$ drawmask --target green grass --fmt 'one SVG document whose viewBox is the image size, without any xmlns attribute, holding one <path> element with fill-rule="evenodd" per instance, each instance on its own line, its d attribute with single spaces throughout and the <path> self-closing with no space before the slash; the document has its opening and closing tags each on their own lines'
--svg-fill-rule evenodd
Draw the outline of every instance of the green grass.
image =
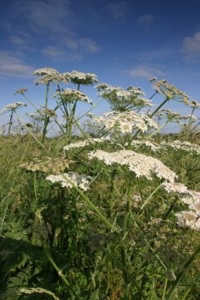
<svg viewBox="0 0 200 300">
<path fill-rule="evenodd" d="M 197 255 L 188 269 L 184 270 L 184 266 L 199 245 L 200 239 L 199 233 L 186 228 L 177 227 L 174 213 L 183 209 L 183 205 L 177 196 L 172 195 L 160 190 L 154 194 L 145 207 L 141 210 L 141 202 L 137 200 L 139 195 L 144 202 L 160 183 L 155 177 L 151 182 L 143 178 L 139 180 L 125 168 L 117 166 L 110 167 L 96 161 L 88 161 L 87 156 L 90 146 L 84 150 L 76 149 L 68 153 L 69 159 L 73 161 L 69 166 L 69 170 L 96 177 L 89 190 L 83 193 L 78 189 L 63 189 L 45 180 L 46 174 L 39 172 L 29 172 L 19 168 L 21 164 L 32 161 L 36 157 L 42 161 L 48 157 L 57 158 L 62 156 L 64 143 L 62 139 L 46 139 L 46 151 L 30 136 L 19 136 L 1 137 L 0 183 L 1 207 L 0 223 L 1 237 L 0 251 L 1 265 L 0 273 L 1 281 L 1 299 L 50 299 L 57 296 L 57 299 L 199 299 L 200 291 L 200 261 Z M 154 155 L 178 174 L 181 182 L 186 184 L 190 189 L 199 190 L 200 173 L 199 169 L 200 161 L 199 156 L 180 152 L 169 151 L 167 155 L 163 153 Z M 112 146 L 106 144 L 99 146 L 105 150 L 112 151 Z M 175 281 L 181 276 L 180 282 Z M 146 153 L 150 154 L 146 148 Z"/>
<path fill-rule="evenodd" d="M 188 149 L 175 149 L 169 146 L 174 140 L 187 141 L 199 145 L 198 121 L 193 121 L 192 116 L 186 117 L 161 109 L 170 101 L 178 100 L 188 107 L 192 115 L 199 108 L 199 104 L 165 80 L 153 81 L 153 86 L 156 91 L 151 98 L 159 92 L 165 99 L 146 116 L 135 112 L 150 105 L 143 97 L 140 89 L 130 87 L 126 90 L 104 84 L 99 87 L 100 94 L 116 112 L 87 125 L 78 123 L 87 113 L 77 119 L 76 114 L 79 93 L 71 90 L 66 98 L 63 93 L 56 101 L 54 110 L 49 110 L 49 84 L 62 81 L 63 76 L 53 69 L 45 68 L 36 71 L 46 86 L 44 108 L 38 109 L 26 95 L 26 89 L 21 89 L 17 93 L 32 105 L 37 112 L 30 119 L 31 124 L 27 126 L 16 110 L 25 104 L 12 103 L 4 108 L 0 113 L 10 113 L 7 135 L 0 137 L 0 300 L 46 300 L 50 299 L 63 300 L 159 300 L 196 300 L 200 298 L 200 275 L 199 194 L 194 192 L 200 192 L 200 145 L 195 152 L 189 143 Z M 163 186 L 163 181 L 172 179 L 176 173 L 178 182 L 185 185 L 188 189 L 186 195 L 195 200 L 193 211 L 183 201 L 185 195 L 181 192 L 168 192 Z M 96 83 L 96 75 L 76 72 L 67 78 L 79 91 L 82 86 Z M 183 123 L 179 134 L 161 134 L 160 131 L 167 123 L 178 121 Z M 64 151 L 62 147 L 86 138 L 87 146 Z M 56 125 L 63 137 L 47 138 L 49 126 Z M 189 209 L 190 213 L 184 221 L 188 226 L 180 226 L 176 214 Z M 133 145 L 133 141 L 154 142 L 161 148 L 156 152 L 147 144 Z M 89 137 L 104 137 L 111 134 L 112 139 L 98 143 L 92 143 Z M 16 121 L 19 128 L 23 126 L 25 134 L 10 135 Z M 64 123 L 59 124 L 55 114 L 60 110 L 64 116 Z M 75 137 L 72 132 L 76 125 L 82 138 Z M 161 127 L 156 128 L 155 119 L 163 120 Z M 101 150 L 101 160 L 97 155 L 95 150 Z M 168 146 L 161 146 L 163 141 L 168 142 Z M 196 213 L 191 226 L 191 215 Z M 111 152 L 115 152 L 115 157 L 111 157 Z M 148 167 L 152 171 L 147 174 Z M 52 182 L 59 178 L 60 182 Z M 129 113 L 133 108 L 135 113 Z M 172 178 L 167 177 L 169 173 Z"/>
</svg>

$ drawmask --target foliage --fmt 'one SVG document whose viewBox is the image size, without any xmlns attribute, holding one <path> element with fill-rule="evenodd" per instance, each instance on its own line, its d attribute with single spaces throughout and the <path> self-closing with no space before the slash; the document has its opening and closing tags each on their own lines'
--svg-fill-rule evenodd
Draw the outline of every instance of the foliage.
<svg viewBox="0 0 200 300">
<path fill-rule="evenodd" d="M 192 109 L 192 116 L 199 105 L 194 104 L 188 96 L 164 81 L 153 82 L 156 93 L 166 96 L 161 104 L 146 115 L 141 110 L 142 102 L 147 107 L 148 101 L 136 96 L 142 92 L 132 87 L 124 91 L 104 84 L 98 87 L 114 109 L 114 118 L 108 118 L 111 114 L 107 114 L 106 125 L 102 120 L 98 126 L 90 124 L 93 129 L 92 135 L 81 126 L 79 138 L 73 135 L 72 126 L 77 123 L 76 114 L 77 99 L 68 99 L 67 106 L 62 106 L 74 119 L 63 125 L 68 129 L 63 136 L 52 138 L 46 136 L 50 115 L 45 111 L 40 121 L 44 122 L 41 136 L 30 130 L 24 134 L 0 136 L 0 265 L 0 298 L 5 300 L 76 299 L 100 300 L 106 299 L 137 300 L 148 299 L 152 300 L 199 299 L 200 293 L 200 237 L 199 233 L 200 161 L 200 149 L 196 124 L 180 117 L 180 121 L 186 124 L 179 134 L 162 135 L 159 131 L 161 126 L 155 126 L 158 113 L 166 102 L 183 98 Z M 75 72 L 59 74 L 55 69 L 44 68 L 35 71 L 35 75 L 42 76 L 37 83 L 44 81 L 47 85 L 54 81 L 70 81 L 77 86 L 77 91 L 73 91 L 73 97 L 79 90 L 81 84 L 91 85 L 97 81 L 95 74 Z M 180 213 L 186 211 L 197 215 L 196 220 L 180 219 Z M 172 115 L 167 120 L 165 115 L 162 126 L 167 122 L 174 122 Z M 60 105 L 65 100 L 60 97 Z M 44 106 L 49 109 L 47 100 Z M 68 110 L 70 105 L 73 110 Z"/>
</svg>

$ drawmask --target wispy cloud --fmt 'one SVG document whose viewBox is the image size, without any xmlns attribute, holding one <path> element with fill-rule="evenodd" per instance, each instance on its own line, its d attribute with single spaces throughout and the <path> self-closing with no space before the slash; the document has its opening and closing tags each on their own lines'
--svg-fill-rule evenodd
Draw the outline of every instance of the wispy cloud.
<svg viewBox="0 0 200 300">
<path fill-rule="evenodd" d="M 182 51 L 186 56 L 187 58 L 192 59 L 200 59 L 200 31 L 198 32 L 197 32 L 192 36 L 185 37 L 183 40 L 183 46 Z"/>
<path fill-rule="evenodd" d="M 15 47 L 15 49 L 18 48 L 22 50 L 34 50 L 34 44 L 31 37 L 28 33 L 22 31 L 16 34 L 10 34 L 12 35 L 8 36 L 7 41 L 12 44 L 11 45 Z"/>
<path fill-rule="evenodd" d="M 148 78 L 152 77 L 159 77 L 164 75 L 164 72 L 158 68 L 149 66 L 141 66 L 128 70 L 124 71 L 129 75 L 133 77 L 144 78 L 150 79 Z"/>
<path fill-rule="evenodd" d="M 107 4 L 107 7 L 110 11 L 115 19 L 121 19 L 125 17 L 127 12 L 128 12 L 128 5 L 127 1 L 122 1 L 120 2 L 109 2 L 111 3 Z"/>
<path fill-rule="evenodd" d="M 150 14 L 145 14 L 138 17 L 139 24 L 140 23 L 143 27 L 147 27 L 146 28 L 150 26 L 154 20 L 154 16 Z"/>
<path fill-rule="evenodd" d="M 60 48 L 53 46 L 47 46 L 41 50 L 41 53 L 50 59 L 56 61 L 67 61 L 80 60 L 82 58 L 81 54 L 75 52 L 71 52 L 66 50 L 64 50 L 59 47 Z"/>
<path fill-rule="evenodd" d="M 14 45 L 18 50 L 27 51 L 37 51 L 56 61 L 63 59 L 66 61 L 69 60 L 75 60 L 83 58 L 86 53 L 95 53 L 99 51 L 99 47 L 95 41 L 89 37 L 80 34 L 73 30 L 74 19 L 76 19 L 76 17 L 71 9 L 69 0 L 57 0 L 56 2 L 53 0 L 37 0 L 37 4 L 34 0 L 17 0 L 14 5 L 12 12 L 15 11 L 14 15 L 10 17 L 11 21 L 6 23 L 6 28 L 8 33 L 8 37 L 7 39 L 12 46 Z M 16 20 L 22 20 L 19 22 Z"/>
<path fill-rule="evenodd" d="M 99 47 L 92 39 L 88 38 L 80 38 L 80 40 L 78 42 L 80 46 L 80 48 L 81 48 L 85 51 L 89 53 L 95 53 L 100 51 L 100 48 Z"/>
<path fill-rule="evenodd" d="M 26 21 L 27 26 L 33 31 L 36 31 L 39 35 L 39 33 L 43 35 L 49 31 L 53 34 L 68 33 L 68 34 L 72 33 L 66 24 L 66 19 L 69 25 L 73 17 L 73 14 L 69 6 L 69 1 L 65 0 L 57 0 L 56 2 L 53 0 L 43 1 L 45 0 L 37 0 L 37 4 L 34 0 L 25 1 L 27 0 L 17 0 L 14 7 L 16 16 L 18 15 Z"/>
<path fill-rule="evenodd" d="M 21 59 L 14 54 L 15 53 L 1 51 L 0 54 L 0 75 L 3 77 L 10 76 L 8 77 L 13 77 L 24 78 L 31 77 L 34 69 L 33 67 L 29 65 L 24 63 Z"/>
</svg>

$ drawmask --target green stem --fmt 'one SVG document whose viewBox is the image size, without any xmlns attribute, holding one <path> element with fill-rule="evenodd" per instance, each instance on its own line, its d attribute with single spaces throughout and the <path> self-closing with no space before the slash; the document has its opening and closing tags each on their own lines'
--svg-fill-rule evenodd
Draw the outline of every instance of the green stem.
<svg viewBox="0 0 200 300">
<path fill-rule="evenodd" d="M 117 230 L 115 226 L 108 221 L 108 220 L 100 211 L 90 200 L 89 198 L 85 196 L 85 195 L 69 178 L 63 175 L 64 179 L 68 181 L 73 187 L 82 197 L 88 204 L 96 213 L 103 222 L 112 230 L 116 232 L 117 232 Z"/>
<path fill-rule="evenodd" d="M 146 200 L 141 207 L 141 209 L 145 209 L 144 208 L 153 196 L 160 188 L 162 186 L 162 182 L 150 195 Z"/>
<path fill-rule="evenodd" d="M 45 149 L 48 150 L 37 138 L 32 132 L 26 125 L 24 122 L 19 116 L 16 112 L 15 110 L 15 113 L 17 117 L 21 123 L 22 125 L 23 123 L 23 125 L 34 139 L 35 139 L 40 146 Z"/>
<path fill-rule="evenodd" d="M 150 114 L 150 118 L 152 118 L 165 104 L 166 103 L 170 100 L 167 96 L 167 98 L 152 112 L 154 113 Z"/>
<path fill-rule="evenodd" d="M 179 285 L 186 272 L 193 262 L 197 256 L 198 255 L 200 254 L 200 245 L 187 261 L 184 265 L 183 268 L 183 270 L 177 275 L 176 279 L 173 284 L 170 290 L 166 299 L 167 300 L 172 300 L 177 289 L 177 288 Z"/>
<path fill-rule="evenodd" d="M 8 135 L 10 135 L 12 125 L 13 121 L 12 123 L 13 119 L 14 110 L 12 108 L 9 122 Z"/>
<path fill-rule="evenodd" d="M 47 131 L 47 127 L 49 122 L 49 118 L 47 113 L 48 105 L 48 97 L 49 87 L 49 83 L 47 83 L 46 87 L 45 100 L 44 111 L 45 113 L 44 124 L 42 136 L 42 143 L 44 143 L 44 141 Z"/>
<path fill-rule="evenodd" d="M 79 300 L 79 298 L 69 281 L 67 279 L 62 272 L 62 270 L 58 267 L 53 259 L 53 258 L 49 250 L 46 246 L 43 246 L 45 253 L 48 259 L 56 271 L 57 271 L 58 275 L 62 280 L 68 288 L 71 293 L 72 294 L 76 297 L 75 298 Z"/>
</svg>

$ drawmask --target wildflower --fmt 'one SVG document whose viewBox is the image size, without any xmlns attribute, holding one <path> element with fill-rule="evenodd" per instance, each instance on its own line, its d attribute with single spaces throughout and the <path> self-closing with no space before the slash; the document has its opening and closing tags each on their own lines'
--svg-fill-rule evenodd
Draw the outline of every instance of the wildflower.
<svg viewBox="0 0 200 300">
<path fill-rule="evenodd" d="M 57 97 L 61 99 L 62 102 L 68 102 L 70 103 L 76 101 L 80 101 L 87 102 L 89 104 L 93 104 L 92 100 L 88 98 L 85 94 L 77 90 L 69 89 L 63 89 L 62 91 L 58 91 L 53 97 Z"/>
<path fill-rule="evenodd" d="M 165 142 L 161 142 L 161 146 L 164 148 L 172 148 L 177 151 L 178 150 L 180 150 L 188 152 L 194 152 L 194 153 L 199 155 L 200 153 L 200 146 L 196 144 L 193 144 L 187 141 L 184 141 L 182 142 L 178 140 L 177 140 L 175 141 L 174 141 L 170 143 Z"/>
<path fill-rule="evenodd" d="M 87 85 L 91 85 L 97 82 L 98 82 L 97 76 L 95 74 L 91 73 L 84 73 L 77 71 L 73 71 L 70 73 L 63 73 L 62 75 L 66 78 L 73 83 L 80 85 L 80 84 Z"/>
<path fill-rule="evenodd" d="M 191 107 L 195 109 L 200 108 L 200 102 L 193 100 L 191 101 L 187 104 L 190 108 Z"/>
<path fill-rule="evenodd" d="M 27 106 L 28 105 L 22 102 L 13 102 L 15 103 L 11 103 L 5 106 L 0 112 L 0 114 L 2 114 L 10 111 L 14 111 L 18 108 Z"/>
<path fill-rule="evenodd" d="M 24 88 L 23 88 L 16 90 L 16 92 L 14 94 L 14 95 L 19 94 L 23 94 L 21 95 L 25 94 L 25 91 L 26 93 L 28 89 Z"/>
<path fill-rule="evenodd" d="M 144 115 L 131 111 L 127 111 L 123 112 L 113 111 L 114 112 L 104 113 L 102 116 L 98 117 L 94 117 L 93 116 L 92 121 L 98 123 L 107 130 L 112 131 L 116 131 L 116 130 L 122 133 L 122 134 L 131 133 L 136 129 L 140 129 L 142 132 L 146 132 L 149 128 L 150 127 L 157 128 L 158 126 L 152 119 Z"/>
<path fill-rule="evenodd" d="M 52 68 L 40 68 L 42 69 L 38 69 L 33 72 L 33 75 L 41 76 L 41 77 L 35 80 L 36 85 L 41 84 L 49 84 L 50 82 L 59 83 L 59 82 L 68 83 L 69 81 L 68 79 L 56 70 Z"/>
<path fill-rule="evenodd" d="M 71 149 L 77 148 L 81 148 L 85 147 L 89 145 L 92 145 L 96 143 L 102 143 L 106 141 L 111 140 L 107 137 L 105 138 L 89 138 L 85 140 L 76 142 L 74 143 L 72 143 L 64 147 L 64 150 L 67 151 Z"/>
<path fill-rule="evenodd" d="M 200 215 L 195 211 L 191 211 L 191 210 L 189 211 L 184 211 L 177 213 L 176 212 L 176 216 L 178 220 L 178 225 L 182 227 L 188 227 L 194 230 L 200 231 Z"/>
<path fill-rule="evenodd" d="M 50 175 L 46 177 L 46 180 L 48 180 L 52 182 L 53 183 L 59 183 L 62 187 L 71 188 L 69 189 L 73 188 L 73 185 L 80 188 L 85 191 L 89 189 L 89 185 L 92 179 L 92 177 L 78 174 L 73 172 L 68 172 L 70 173 L 65 173 L 58 175 Z"/>
<path fill-rule="evenodd" d="M 159 151 L 161 147 L 160 146 L 160 145 L 154 142 L 142 140 L 133 140 L 131 143 L 131 144 L 133 147 L 144 146 L 151 149 L 154 153 L 155 152 Z"/>
<path fill-rule="evenodd" d="M 52 68 L 46 67 L 47 68 L 42 68 L 36 69 L 33 73 L 33 75 L 42 76 L 49 75 L 53 75 L 58 74 L 60 73 L 56 70 Z"/>
<path fill-rule="evenodd" d="M 163 109 L 159 111 L 156 114 L 156 116 L 165 118 L 169 121 L 172 122 L 178 122 L 183 118 L 179 113 L 171 111 L 170 109 Z"/>
<path fill-rule="evenodd" d="M 190 100 L 190 97 L 184 92 L 183 92 L 167 82 L 167 81 L 163 79 L 158 81 L 154 80 L 151 80 L 152 86 L 156 91 L 157 92 L 169 99 L 171 100 L 172 99 L 180 101 L 186 103 L 184 104 L 188 104 Z"/>
<path fill-rule="evenodd" d="M 73 163 L 73 161 L 65 159 L 64 157 L 54 158 L 47 157 L 46 159 L 42 160 L 36 159 L 38 158 L 33 159 L 33 161 L 29 163 L 25 163 L 19 166 L 22 168 L 28 171 L 33 172 L 41 172 L 47 174 L 54 172 L 52 173 L 56 174 L 61 174 L 69 168 L 69 164 Z"/>
<path fill-rule="evenodd" d="M 96 158 L 102 161 L 107 165 L 118 164 L 123 166 L 124 165 L 128 167 L 130 171 L 134 172 L 136 175 L 136 177 L 141 177 L 143 176 L 150 180 L 153 180 L 152 174 L 155 174 L 158 178 L 166 180 L 173 183 L 177 175 L 160 161 L 157 159 L 150 156 L 143 155 L 130 150 L 122 150 L 115 152 L 110 153 L 100 150 L 95 151 L 97 152 L 90 152 L 88 155 L 90 159 Z"/>
<path fill-rule="evenodd" d="M 150 100 L 145 98 L 144 97 L 144 93 L 141 88 L 136 88 L 131 86 L 126 89 L 128 90 L 124 90 L 123 88 L 118 87 L 114 87 L 110 85 L 104 83 L 102 84 L 97 85 L 97 89 L 99 93 L 99 95 L 108 101 L 115 110 L 124 111 L 136 108 L 136 109 L 147 106 L 151 106 L 152 104 Z"/>
<path fill-rule="evenodd" d="M 184 203 L 188 205 L 188 210 L 177 213 L 176 212 L 176 216 L 178 220 L 178 225 L 182 226 L 183 227 L 190 227 L 191 229 L 198 230 L 199 232 L 200 228 L 200 192 L 199 192 L 188 190 L 181 198 L 181 199 Z"/>
<path fill-rule="evenodd" d="M 175 193 L 184 194 L 188 192 L 188 190 L 186 186 L 184 184 L 175 182 L 164 182 L 162 185 L 165 190 L 169 193 L 173 192 Z"/>
</svg>

